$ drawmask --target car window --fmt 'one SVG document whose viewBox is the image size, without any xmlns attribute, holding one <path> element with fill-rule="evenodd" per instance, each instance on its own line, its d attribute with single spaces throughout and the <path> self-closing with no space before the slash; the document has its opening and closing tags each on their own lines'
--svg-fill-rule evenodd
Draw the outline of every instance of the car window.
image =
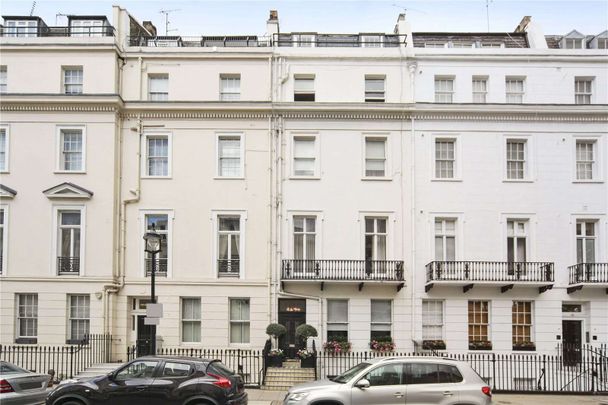
<svg viewBox="0 0 608 405">
<path fill-rule="evenodd" d="M 340 375 L 332 379 L 332 381 L 340 383 L 345 383 L 352 379 L 354 376 L 366 368 L 370 366 L 370 363 L 361 363 L 357 365 L 346 371 Z"/>
<path fill-rule="evenodd" d="M 158 361 L 137 361 L 132 363 L 118 372 L 115 377 L 116 380 L 125 380 L 135 378 L 152 378 L 154 370 L 158 364 Z"/>
<path fill-rule="evenodd" d="M 25 373 L 29 372 L 27 371 L 7 362 L 1 362 L 0 365 L 0 373 L 4 374 L 9 373 Z"/>
<path fill-rule="evenodd" d="M 212 361 L 208 366 L 208 371 L 212 373 L 221 375 L 227 377 L 233 376 L 235 374 L 233 370 L 229 369 L 229 368 L 219 361 Z"/>
<path fill-rule="evenodd" d="M 162 375 L 164 377 L 184 377 L 189 375 L 191 368 L 189 364 L 170 362 L 166 362 L 163 368 Z"/>
<path fill-rule="evenodd" d="M 463 378 L 457 367 L 455 366 L 444 364 L 438 364 L 438 378 L 440 383 L 453 383 L 462 382 Z"/>
<path fill-rule="evenodd" d="M 374 369 L 363 377 L 370 382 L 370 386 L 398 385 L 405 383 L 404 382 L 403 375 L 403 363 L 396 363 L 392 364 L 388 364 L 378 367 Z"/>
<path fill-rule="evenodd" d="M 426 384 L 437 383 L 439 382 L 438 373 L 438 364 L 428 363 L 410 363 L 407 368 L 406 375 L 406 384 Z"/>
</svg>

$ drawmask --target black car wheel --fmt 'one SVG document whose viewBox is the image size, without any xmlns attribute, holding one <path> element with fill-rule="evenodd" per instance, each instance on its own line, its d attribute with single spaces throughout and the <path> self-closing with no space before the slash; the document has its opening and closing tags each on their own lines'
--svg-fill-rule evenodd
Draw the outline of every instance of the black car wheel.
<svg viewBox="0 0 608 405">
<path fill-rule="evenodd" d="M 84 405 L 81 401 L 73 399 L 70 399 L 60 402 L 60 405 Z"/>
</svg>

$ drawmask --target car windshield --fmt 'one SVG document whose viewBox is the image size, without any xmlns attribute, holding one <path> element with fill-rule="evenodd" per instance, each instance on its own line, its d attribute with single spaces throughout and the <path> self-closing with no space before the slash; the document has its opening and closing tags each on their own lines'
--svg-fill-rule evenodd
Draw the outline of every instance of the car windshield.
<svg viewBox="0 0 608 405">
<path fill-rule="evenodd" d="M 1 362 L 0 363 L 0 373 L 2 374 L 15 373 L 26 373 L 29 372 L 16 366 L 10 363 L 4 362 L 5 361 Z"/>
<path fill-rule="evenodd" d="M 371 365 L 369 364 L 371 363 L 360 363 L 340 375 L 333 378 L 332 381 L 343 384 L 347 382 L 351 379 L 357 374 L 361 371 Z"/>
</svg>

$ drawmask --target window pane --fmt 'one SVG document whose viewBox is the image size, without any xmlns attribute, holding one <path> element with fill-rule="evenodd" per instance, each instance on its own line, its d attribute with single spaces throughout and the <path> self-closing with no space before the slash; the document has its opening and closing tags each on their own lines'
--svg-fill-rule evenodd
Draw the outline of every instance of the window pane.
<svg viewBox="0 0 608 405">
<path fill-rule="evenodd" d="M 328 315 L 328 322 L 337 322 L 344 323 L 348 322 L 348 300 L 327 300 L 328 309 L 327 307 Z"/>
<path fill-rule="evenodd" d="M 314 92 L 314 78 L 296 78 L 294 84 L 294 90 L 300 92 Z"/>
<path fill-rule="evenodd" d="M 385 140 L 376 140 L 366 139 L 366 158 L 385 159 Z"/>
<path fill-rule="evenodd" d="M 392 319 L 391 314 L 391 300 L 371 300 L 371 319 L 372 323 L 376 322 L 383 323 L 391 323 Z"/>
</svg>

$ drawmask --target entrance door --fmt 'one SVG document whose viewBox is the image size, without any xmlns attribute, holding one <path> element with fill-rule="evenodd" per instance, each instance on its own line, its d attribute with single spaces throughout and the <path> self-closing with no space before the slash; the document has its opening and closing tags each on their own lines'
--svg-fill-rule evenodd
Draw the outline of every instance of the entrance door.
<svg viewBox="0 0 608 405">
<path fill-rule="evenodd" d="M 279 299 L 279 313 L 278 320 L 280 324 L 286 327 L 287 333 L 279 339 L 279 346 L 289 358 L 295 358 L 298 350 L 303 348 L 304 342 L 300 342 L 296 337 L 296 328 L 306 322 L 306 301 L 301 299 Z"/>
<path fill-rule="evenodd" d="M 575 365 L 581 362 L 582 327 L 582 321 L 578 320 L 562 320 L 563 342 L 563 349 L 564 365 Z"/>
<path fill-rule="evenodd" d="M 137 315 L 137 338 L 136 343 L 137 353 L 138 357 L 147 355 L 151 354 L 150 351 L 150 347 L 152 336 L 152 326 L 144 324 L 145 315 Z"/>
</svg>

